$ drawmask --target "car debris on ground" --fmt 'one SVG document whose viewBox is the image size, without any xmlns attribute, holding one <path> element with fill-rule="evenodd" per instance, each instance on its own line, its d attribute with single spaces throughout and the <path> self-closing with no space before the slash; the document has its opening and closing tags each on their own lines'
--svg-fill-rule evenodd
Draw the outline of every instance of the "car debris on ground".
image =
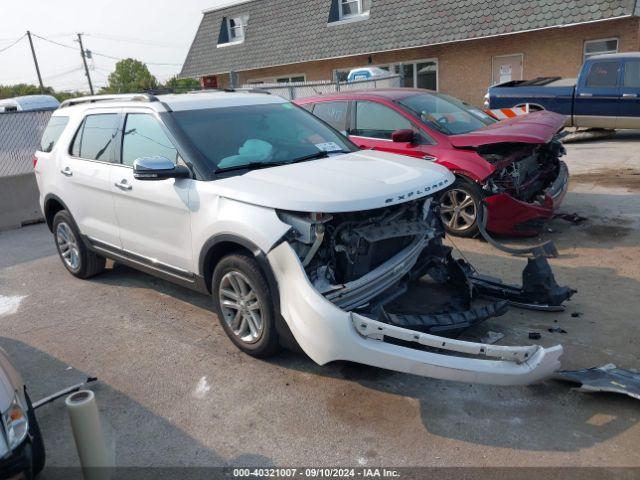
<svg viewBox="0 0 640 480">
<path fill-rule="evenodd" d="M 568 214 L 570 213 L 556 213 L 552 218 L 558 218 L 566 221 L 576 225 L 580 225 L 581 224 L 588 220 L 588 218 L 580 215 L 576 213 Z"/>
<path fill-rule="evenodd" d="M 573 371 L 558 371 L 554 378 L 567 381 L 582 384 L 577 390 L 585 392 L 609 392 L 622 394 L 640 400 L 640 372 L 618 368 L 613 364 L 607 364 L 603 366 Z"/>
</svg>

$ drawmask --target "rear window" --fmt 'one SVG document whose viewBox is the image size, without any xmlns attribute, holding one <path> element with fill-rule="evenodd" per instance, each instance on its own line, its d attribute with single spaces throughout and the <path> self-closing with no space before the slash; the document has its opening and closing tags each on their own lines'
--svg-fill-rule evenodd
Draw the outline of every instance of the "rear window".
<svg viewBox="0 0 640 480">
<path fill-rule="evenodd" d="M 75 157 L 106 162 L 115 162 L 115 144 L 118 131 L 118 114 L 95 114 L 86 116 L 77 132 L 71 150 L 71 155 Z"/>
<path fill-rule="evenodd" d="M 322 102 L 316 104 L 312 113 L 330 125 L 335 129 L 341 132 L 346 132 L 346 124 L 347 118 L 348 102 L 344 101 L 338 101 L 334 102 Z"/>
<path fill-rule="evenodd" d="M 616 87 L 618 82 L 618 76 L 619 62 L 615 61 L 608 61 L 606 62 L 596 62 L 592 64 L 587 78 L 586 85 L 588 87 Z"/>
<path fill-rule="evenodd" d="M 624 87 L 632 87 L 636 88 L 640 87 L 640 60 L 630 60 L 625 64 Z"/>
<path fill-rule="evenodd" d="M 41 139 L 39 150 L 43 152 L 51 152 L 62 134 L 69 120 L 69 117 L 57 116 L 52 116 L 45 130 Z"/>
</svg>

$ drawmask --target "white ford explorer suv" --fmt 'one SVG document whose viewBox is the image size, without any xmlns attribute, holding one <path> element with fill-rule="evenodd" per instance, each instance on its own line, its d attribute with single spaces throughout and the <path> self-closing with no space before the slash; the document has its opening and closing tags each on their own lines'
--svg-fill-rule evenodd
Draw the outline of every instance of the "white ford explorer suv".
<svg viewBox="0 0 640 480">
<path fill-rule="evenodd" d="M 86 279 L 103 271 L 107 258 L 211 295 L 220 322 L 230 339 L 242 350 L 254 356 L 272 355 L 280 345 L 298 346 L 318 364 L 344 360 L 436 378 L 495 384 L 526 384 L 545 378 L 558 368 L 562 347 L 498 346 L 455 339 L 465 329 L 492 316 L 502 315 L 509 304 L 542 309 L 559 309 L 574 291 L 557 285 L 545 258 L 531 259 L 523 274 L 523 286 L 507 285 L 493 278 L 481 276 L 466 262 L 452 259 L 451 249 L 441 243 L 444 235 L 435 195 L 455 181 L 449 170 L 430 162 L 377 151 L 361 151 L 328 125 L 288 101 L 264 93 L 223 91 L 177 95 L 137 95 L 88 97 L 66 101 L 54 112 L 34 160 L 41 205 L 64 265 L 73 276 Z M 404 300 L 417 297 L 422 299 L 412 306 Z M 478 296 L 490 300 L 478 305 Z"/>
</svg>

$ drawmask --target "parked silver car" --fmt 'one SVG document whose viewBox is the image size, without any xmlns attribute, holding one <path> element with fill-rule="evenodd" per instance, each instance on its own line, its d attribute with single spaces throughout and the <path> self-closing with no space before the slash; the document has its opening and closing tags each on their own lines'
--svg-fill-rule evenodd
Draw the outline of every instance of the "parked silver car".
<svg viewBox="0 0 640 480">
<path fill-rule="evenodd" d="M 0 411 L 2 419 L 0 423 L 0 479 L 10 478 L 21 473 L 28 479 L 32 478 L 44 468 L 45 460 L 45 450 L 40 430 L 35 416 L 33 407 L 27 393 L 25 385 L 20 375 L 10 362 L 6 352 L 0 348 Z"/>
</svg>

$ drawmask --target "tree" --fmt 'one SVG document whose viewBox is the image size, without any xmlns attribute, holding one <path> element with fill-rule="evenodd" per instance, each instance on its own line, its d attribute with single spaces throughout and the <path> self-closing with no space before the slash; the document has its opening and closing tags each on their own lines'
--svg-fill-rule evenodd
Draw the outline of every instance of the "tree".
<svg viewBox="0 0 640 480">
<path fill-rule="evenodd" d="M 45 94 L 53 95 L 54 93 L 50 87 L 46 87 L 42 93 L 39 87 L 35 85 L 25 84 L 16 84 L 14 85 L 8 85 L 4 86 L 0 85 L 0 99 L 11 98 L 19 96 Z"/>
<path fill-rule="evenodd" d="M 14 85 L 0 85 L 0 99 L 12 98 L 20 96 L 45 94 L 46 95 L 51 95 L 58 99 L 61 102 L 67 99 L 86 95 L 86 93 L 78 91 L 56 92 L 52 87 L 46 87 L 42 92 L 38 86 L 29 84 L 16 84 Z"/>
<path fill-rule="evenodd" d="M 174 92 L 175 93 L 182 93 L 186 92 L 200 89 L 200 83 L 197 79 L 191 78 L 179 78 L 175 76 L 168 80 L 167 80 L 163 87 L 164 88 Z"/>
<path fill-rule="evenodd" d="M 116 64 L 115 69 L 108 77 L 108 86 L 102 89 L 99 93 L 141 93 L 148 90 L 156 88 L 158 85 L 157 79 L 151 74 L 145 64 L 135 59 L 128 58 L 120 61 Z"/>
</svg>

